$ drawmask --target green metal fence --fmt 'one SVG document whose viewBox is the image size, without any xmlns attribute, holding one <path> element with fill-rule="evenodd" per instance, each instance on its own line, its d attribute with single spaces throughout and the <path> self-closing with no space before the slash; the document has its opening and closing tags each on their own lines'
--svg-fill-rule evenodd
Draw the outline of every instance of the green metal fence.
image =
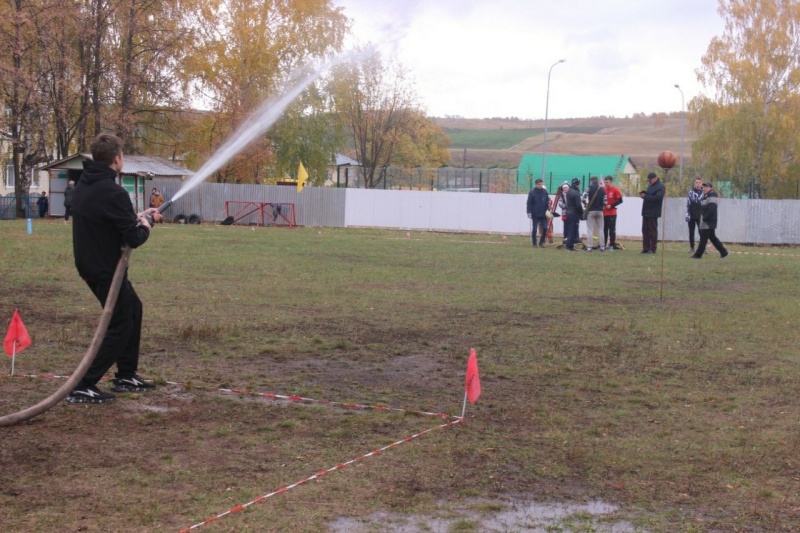
<svg viewBox="0 0 800 533">
<path fill-rule="evenodd" d="M 378 169 L 381 180 L 377 187 L 381 189 L 410 190 L 431 190 L 446 191 L 450 190 L 482 192 L 511 193 L 528 191 L 517 190 L 516 168 L 465 168 L 453 167 L 404 169 L 393 167 Z M 364 188 L 364 180 L 357 168 L 342 169 L 334 179 L 334 187 L 347 188 Z"/>
</svg>

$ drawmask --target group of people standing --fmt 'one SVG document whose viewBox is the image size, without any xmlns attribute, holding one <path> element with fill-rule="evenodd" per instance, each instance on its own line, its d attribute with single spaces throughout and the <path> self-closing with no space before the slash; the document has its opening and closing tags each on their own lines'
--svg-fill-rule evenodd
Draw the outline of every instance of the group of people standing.
<svg viewBox="0 0 800 533">
<path fill-rule="evenodd" d="M 581 181 L 576 177 L 569 182 L 565 182 L 557 192 L 554 200 L 550 201 L 548 192 L 544 188 L 542 179 L 537 179 L 535 188 L 529 192 L 527 204 L 527 213 L 532 222 L 532 243 L 534 247 L 544 247 L 545 237 L 554 217 L 560 216 L 564 224 L 564 249 L 575 252 L 575 245 L 580 242 L 579 225 L 581 220 L 586 220 L 588 231 L 588 242 L 584 250 L 593 251 L 595 238 L 598 243 L 599 251 L 618 249 L 620 246 L 616 240 L 617 207 L 624 201 L 619 189 L 613 185 L 613 176 L 604 177 L 604 185 L 600 186 L 598 177 L 592 176 L 588 187 L 582 194 L 580 190 Z M 537 232 L 542 227 L 542 235 L 537 245 Z"/>
<path fill-rule="evenodd" d="M 564 250 L 575 252 L 575 245 L 581 242 L 579 227 L 581 219 L 587 222 L 587 240 L 584 249 L 590 253 L 595 247 L 596 240 L 598 250 L 603 251 L 623 248 L 616 242 L 617 207 L 624 201 L 621 192 L 614 184 L 612 176 L 606 176 L 601 185 L 597 176 L 592 176 L 586 189 L 580 193 L 581 180 L 577 178 L 564 182 L 552 202 L 542 180 L 537 178 L 535 187 L 529 193 L 526 207 L 528 216 L 532 223 L 531 234 L 533 247 L 544 247 L 548 228 L 552 228 L 552 217 L 561 216 L 564 226 Z M 694 182 L 694 188 L 689 191 L 685 219 L 689 225 L 690 251 L 695 259 L 702 258 L 709 240 L 724 258 L 730 255 L 715 233 L 717 225 L 717 195 L 711 183 L 697 178 Z M 642 203 L 642 254 L 656 254 L 658 241 L 658 222 L 662 212 L 666 189 L 656 173 L 652 172 L 647 175 L 648 187 L 639 193 Z M 698 229 L 700 237 L 698 245 L 695 249 L 694 227 Z M 537 235 L 541 228 L 541 236 L 537 242 Z M 562 210 L 560 216 L 556 209 Z"/>
</svg>

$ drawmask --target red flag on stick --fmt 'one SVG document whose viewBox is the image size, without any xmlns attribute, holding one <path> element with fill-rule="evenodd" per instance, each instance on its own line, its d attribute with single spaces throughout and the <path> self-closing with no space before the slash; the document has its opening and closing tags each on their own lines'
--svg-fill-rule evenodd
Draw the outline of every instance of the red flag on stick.
<svg viewBox="0 0 800 533">
<path fill-rule="evenodd" d="M 466 389 L 466 396 L 470 403 L 475 403 L 480 395 L 481 393 L 481 389 L 476 352 L 474 348 L 472 348 L 469 356 L 467 368 L 465 385 Z"/>
<path fill-rule="evenodd" d="M 4 348 L 8 356 L 12 357 L 15 353 L 20 352 L 26 348 L 31 344 L 31 339 L 21 318 L 17 309 L 15 309 L 6 335 L 4 341 Z"/>
</svg>

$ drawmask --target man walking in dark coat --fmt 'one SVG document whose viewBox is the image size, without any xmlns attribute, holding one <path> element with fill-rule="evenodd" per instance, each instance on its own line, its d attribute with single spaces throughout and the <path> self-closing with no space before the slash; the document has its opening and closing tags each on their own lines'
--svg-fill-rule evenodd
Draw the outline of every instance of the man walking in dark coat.
<svg viewBox="0 0 800 533">
<path fill-rule="evenodd" d="M 103 306 L 109 293 L 113 276 L 124 245 L 136 248 L 148 239 L 152 227 L 145 217 L 150 214 L 156 222 L 162 218 L 156 209 L 151 208 L 136 214 L 133 209 L 129 194 L 115 181 L 123 166 L 122 141 L 114 135 L 102 134 L 93 140 L 90 146 L 93 160 L 84 162 L 84 170 L 72 197 L 74 259 L 78 272 Z M 115 399 L 114 395 L 97 389 L 96 384 L 116 362 L 117 371 L 110 387 L 115 391 L 138 392 L 155 389 L 154 385 L 137 376 L 142 318 L 142 304 L 128 279 L 126 271 L 106 334 L 90 367 L 81 381 L 66 399 L 71 403 L 102 403 Z"/>
<path fill-rule="evenodd" d="M 658 220 L 661 216 L 664 197 L 666 192 L 664 184 L 659 179 L 656 173 L 652 172 L 647 176 L 648 184 L 648 188 L 639 194 L 643 201 L 642 208 L 642 224 L 643 248 L 641 253 L 646 254 L 655 254 L 657 249 L 658 235 Z"/>
<path fill-rule="evenodd" d="M 64 194 L 64 204 L 65 210 L 64 221 L 65 225 L 69 220 L 71 212 L 72 200 L 75 188 L 75 183 L 73 180 L 69 180 L 65 189 Z"/>
<path fill-rule="evenodd" d="M 529 193 L 527 200 L 527 212 L 528 218 L 532 220 L 532 227 L 531 234 L 533 247 L 537 247 L 537 228 L 541 225 L 542 231 L 541 238 L 538 246 L 543 248 L 547 232 L 548 222 L 546 214 L 549 204 L 549 195 L 543 185 L 543 179 L 536 179 L 535 186 Z"/>
<path fill-rule="evenodd" d="M 729 254 L 723 244 L 716 236 L 715 231 L 717 227 L 718 217 L 718 196 L 710 182 L 704 182 L 702 185 L 703 194 L 701 202 L 701 217 L 699 225 L 699 230 L 700 238 L 697 250 L 691 257 L 694 259 L 702 259 L 708 241 L 710 240 L 720 254 L 720 259 L 725 259 Z"/>
</svg>

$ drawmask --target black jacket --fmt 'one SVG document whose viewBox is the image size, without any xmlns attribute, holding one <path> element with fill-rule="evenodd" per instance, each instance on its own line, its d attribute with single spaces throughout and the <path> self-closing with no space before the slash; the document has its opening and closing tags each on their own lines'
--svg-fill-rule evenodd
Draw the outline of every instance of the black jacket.
<svg viewBox="0 0 800 533">
<path fill-rule="evenodd" d="M 66 207 L 70 207 L 71 205 L 75 187 L 68 184 L 65 189 L 64 192 L 64 206 Z"/>
<path fill-rule="evenodd" d="M 660 180 L 656 180 L 653 184 L 649 185 L 643 196 L 642 210 L 641 214 L 643 217 L 656 218 L 660 218 L 662 211 L 662 206 L 665 194 L 665 186 Z"/>
<path fill-rule="evenodd" d="M 584 215 L 583 214 L 583 207 L 581 199 L 581 194 L 577 186 L 571 188 L 567 191 L 566 198 L 566 206 L 567 212 L 571 212 L 580 216 Z"/>
<path fill-rule="evenodd" d="M 549 196 L 546 189 L 534 187 L 529 193 L 527 200 L 527 213 L 535 217 L 541 218 L 544 217 L 549 205 Z"/>
<path fill-rule="evenodd" d="M 707 229 L 714 230 L 717 228 L 718 216 L 718 206 L 717 202 L 718 196 L 714 190 L 710 190 L 703 198 L 701 202 L 701 219 L 699 227 L 701 229 Z"/>
<path fill-rule="evenodd" d="M 703 198 L 703 193 L 702 188 L 698 189 L 694 188 L 689 191 L 687 198 L 687 209 L 686 214 L 690 220 L 699 221 L 701 217 L 701 202 Z"/>
<path fill-rule="evenodd" d="M 605 193 L 605 189 L 599 187 L 599 183 L 593 182 L 589 185 L 587 192 L 588 192 L 588 203 L 586 207 L 587 211 L 602 211 L 606 196 Z"/>
<path fill-rule="evenodd" d="M 112 278 L 124 244 L 136 248 L 145 242 L 149 235 L 149 229 L 139 225 L 128 193 L 116 183 L 116 173 L 110 167 L 86 160 L 83 173 L 75 188 L 72 200 L 73 230 L 73 246 L 75 263 L 80 276 L 88 281 L 97 282 L 110 282 Z"/>
</svg>

